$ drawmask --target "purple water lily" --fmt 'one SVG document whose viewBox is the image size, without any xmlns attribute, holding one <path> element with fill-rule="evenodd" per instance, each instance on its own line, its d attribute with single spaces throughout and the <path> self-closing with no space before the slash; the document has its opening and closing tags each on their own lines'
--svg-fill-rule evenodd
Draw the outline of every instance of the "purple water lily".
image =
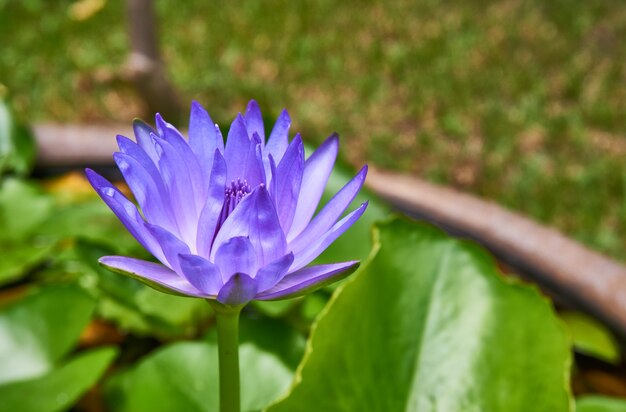
<svg viewBox="0 0 626 412">
<path fill-rule="evenodd" d="M 155 288 L 173 294 L 214 299 L 226 305 L 241 305 L 253 300 L 279 300 L 301 295 L 345 277 L 358 266 L 358 261 L 311 266 L 307 266 L 364 213 L 367 203 L 341 218 L 363 184 L 368 169 L 364 167 L 314 216 L 325 186 L 333 168 L 338 150 L 338 137 L 332 134 L 307 160 L 299 133 L 289 142 L 288 133 L 291 121 L 287 111 L 282 111 L 266 143 L 262 116 L 257 103 L 251 100 L 244 115 L 239 114 L 232 123 L 225 146 L 220 130 L 200 104 L 192 103 L 188 140 L 175 128 L 156 115 L 156 130 L 139 120 L 134 123 L 136 142 L 118 135 L 119 152 L 114 154 L 114 159 L 139 204 L 139 209 L 112 184 L 89 168 L 86 173 L 93 187 L 131 233 L 161 264 L 120 256 L 105 256 L 99 262 L 112 270 L 138 279 Z"/>
</svg>

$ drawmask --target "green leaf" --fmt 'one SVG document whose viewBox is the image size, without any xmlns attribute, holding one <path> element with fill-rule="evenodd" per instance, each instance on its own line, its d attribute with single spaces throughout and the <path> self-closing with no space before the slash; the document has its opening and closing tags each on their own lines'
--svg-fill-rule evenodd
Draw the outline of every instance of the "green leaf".
<svg viewBox="0 0 626 412">
<path fill-rule="evenodd" d="M 576 403 L 576 412 L 626 412 L 626 399 L 621 399 L 598 396 L 584 396 L 586 397 L 579 398 Z"/>
<path fill-rule="evenodd" d="M 154 290 L 133 279 L 112 272 L 103 268 L 97 263 L 97 259 L 102 256 L 111 254 L 111 250 L 88 242 L 80 242 L 75 246 L 85 273 L 93 277 L 93 281 L 85 282 L 91 285 L 93 292 L 99 295 L 98 306 L 97 310 L 100 316 L 114 322 L 124 329 L 142 335 L 149 335 L 164 338 L 169 338 L 194 335 L 198 329 L 209 317 L 211 313 L 209 306 L 204 300 L 186 297 L 181 297 L 164 294 Z"/>
<path fill-rule="evenodd" d="M 491 257 L 474 244 L 453 239 L 431 226 L 399 219 L 375 227 L 375 248 L 368 262 L 339 289 L 314 326 L 305 357 L 299 368 L 294 387 L 288 397 L 270 408 L 270 412 L 289 411 L 465 411 L 550 412 L 571 410 L 571 401 L 568 385 L 570 358 L 568 339 L 550 304 L 535 289 L 509 281 L 500 276 Z"/>
<path fill-rule="evenodd" d="M 51 370 L 56 362 L 68 353 L 75 344 L 80 334 L 90 320 L 95 304 L 92 298 L 78 287 L 72 285 L 47 287 L 31 294 L 0 312 L 0 334 L 2 341 L 0 348 L 0 384 L 7 382 L 39 376 Z"/>
<path fill-rule="evenodd" d="M 268 316 L 273 317 L 281 317 L 288 313 L 297 303 L 299 299 L 287 299 L 289 300 L 273 301 L 252 301 L 251 304 L 262 313 Z"/>
<path fill-rule="evenodd" d="M 45 221 L 39 230 L 40 234 L 66 239 L 70 238 L 85 240 L 103 245 L 118 254 L 125 255 L 135 252 L 141 248 L 138 243 L 129 233 L 110 210 L 98 197 L 97 199 L 70 204 L 57 208 L 53 216 Z"/>
<path fill-rule="evenodd" d="M 115 356 L 116 352 L 113 348 L 102 348 L 82 353 L 63 365 L 42 376 L 33 379 L 14 382 L 0 386 L 0 410 L 5 411 L 36 412 L 51 412 L 65 410 L 75 403 L 79 397 L 95 384 Z"/>
<path fill-rule="evenodd" d="M 620 359 L 620 352 L 618 344 L 608 329 L 592 318 L 581 313 L 575 312 L 565 312 L 560 314 L 560 316 L 567 326 L 573 339 L 575 349 L 581 353 L 592 356 L 610 363 L 615 364 L 619 363 Z"/>
<path fill-rule="evenodd" d="M 17 280 L 23 277 L 49 257 L 50 257 L 56 244 L 43 240 L 39 242 L 35 241 L 16 241 L 11 242 L 7 241 L 0 241 L 0 250 L 2 250 L 2 259 L 0 259 L 0 286 L 4 285 Z"/>
<path fill-rule="evenodd" d="M 218 368 L 217 345 L 212 336 L 205 342 L 177 343 L 163 347 L 147 357 L 132 369 L 114 378 L 107 387 L 107 396 L 111 410 L 128 412 L 135 411 L 218 411 Z M 293 378 L 293 370 L 302 354 L 303 338 L 284 326 L 275 321 L 266 320 L 256 329 L 251 324 L 241 326 L 242 336 L 240 348 L 240 356 L 242 387 L 242 410 L 259 410 L 286 390 Z"/>
<path fill-rule="evenodd" d="M 8 178 L 0 182 L 0 234 L 0 248 L 3 252 L 0 262 L 0 286 L 18 280 L 51 255 L 56 240 L 50 237 L 40 236 L 36 233 L 40 224 L 52 214 L 52 201 L 50 197 L 45 195 L 36 185 L 14 178 Z"/>
<path fill-rule="evenodd" d="M 0 182 L 0 229 L 0 239 L 8 239 L 12 241 L 26 238 L 36 232 L 40 224 L 51 215 L 53 203 L 51 198 L 43 193 L 38 186 L 15 178 L 10 178 Z"/>
<path fill-rule="evenodd" d="M 25 174 L 30 171 L 35 159 L 35 143 L 34 138 L 30 130 L 22 125 L 16 123 L 12 111 L 5 100 L 0 99 L 0 178 L 8 171 L 13 171 L 19 174 Z"/>
</svg>

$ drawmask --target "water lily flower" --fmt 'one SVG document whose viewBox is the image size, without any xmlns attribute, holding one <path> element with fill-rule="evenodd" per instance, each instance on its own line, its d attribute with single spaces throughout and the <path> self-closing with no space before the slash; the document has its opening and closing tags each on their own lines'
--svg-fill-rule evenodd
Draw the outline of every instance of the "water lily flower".
<svg viewBox="0 0 626 412">
<path fill-rule="evenodd" d="M 290 118 L 286 110 L 281 113 L 266 142 L 263 120 L 259 106 L 251 100 L 244 115 L 239 114 L 232 123 L 225 144 L 219 128 L 200 104 L 192 103 L 188 139 L 157 115 L 155 129 L 140 120 L 134 123 L 135 142 L 123 136 L 116 137 L 120 151 L 114 154 L 114 159 L 140 208 L 127 199 L 115 186 L 92 170 L 86 169 L 87 177 L 96 191 L 140 244 L 158 260 L 161 264 L 122 256 L 105 256 L 98 261 L 107 268 L 138 279 L 159 290 L 174 294 L 216 300 L 224 305 L 242 305 L 252 300 L 275 300 L 296 297 L 343 278 L 358 266 L 358 261 L 309 266 L 328 246 L 351 226 L 365 211 L 367 202 L 342 217 L 364 182 L 368 170 L 365 166 L 315 215 L 321 197 L 334 165 L 338 149 L 338 137 L 334 134 L 305 160 L 304 147 L 299 133 L 289 142 Z"/>
</svg>

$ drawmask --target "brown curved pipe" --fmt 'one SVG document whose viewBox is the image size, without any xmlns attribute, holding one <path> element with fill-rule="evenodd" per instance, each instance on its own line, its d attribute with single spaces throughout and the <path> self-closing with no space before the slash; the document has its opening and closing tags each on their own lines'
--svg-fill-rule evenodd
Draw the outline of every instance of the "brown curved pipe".
<svg viewBox="0 0 626 412">
<path fill-rule="evenodd" d="M 401 210 L 439 225 L 451 231 L 474 239 L 492 251 L 499 259 L 508 264 L 518 272 L 527 276 L 561 299 L 600 318 L 626 339 L 626 267 L 598 253 L 594 252 L 554 230 L 485 200 L 444 187 L 438 186 L 410 176 L 370 168 L 366 183 L 369 188 Z M 114 138 L 117 133 L 131 135 L 130 127 L 113 125 L 103 126 L 57 125 L 43 124 L 34 127 L 39 153 L 38 165 L 44 167 L 109 165 L 112 161 L 111 154 L 118 149 Z"/>
</svg>

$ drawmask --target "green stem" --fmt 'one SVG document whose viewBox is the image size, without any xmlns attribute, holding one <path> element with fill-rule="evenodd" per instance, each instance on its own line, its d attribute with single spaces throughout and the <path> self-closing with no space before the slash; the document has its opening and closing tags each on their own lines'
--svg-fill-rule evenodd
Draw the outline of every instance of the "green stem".
<svg viewBox="0 0 626 412">
<path fill-rule="evenodd" d="M 238 337 L 238 333 L 239 315 L 243 306 L 236 306 L 236 307 L 224 305 L 216 301 L 208 300 L 215 311 L 218 337 L 219 370 L 220 412 L 240 412 L 240 391 Z"/>
</svg>

